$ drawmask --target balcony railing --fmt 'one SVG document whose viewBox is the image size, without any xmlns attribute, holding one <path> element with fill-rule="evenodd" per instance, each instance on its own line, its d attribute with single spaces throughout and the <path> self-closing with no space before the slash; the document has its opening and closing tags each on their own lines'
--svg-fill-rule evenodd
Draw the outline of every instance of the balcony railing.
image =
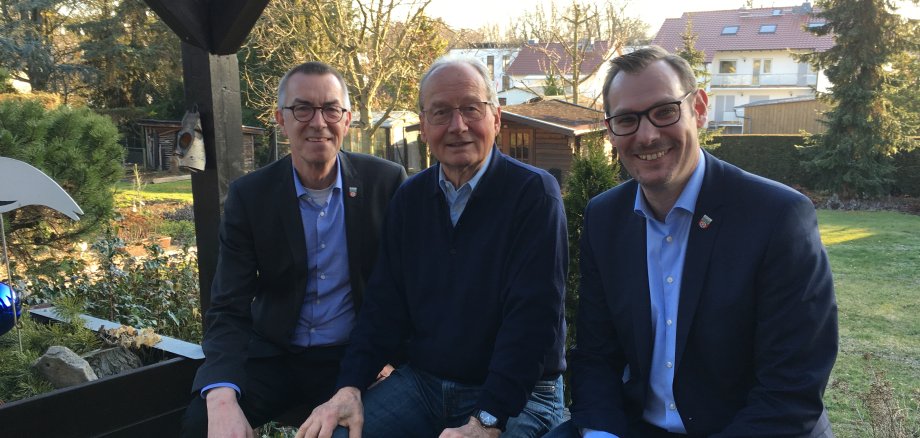
<svg viewBox="0 0 920 438">
<path fill-rule="evenodd" d="M 758 75 L 748 74 L 716 74 L 712 76 L 711 87 L 766 87 L 787 86 L 794 87 L 817 86 L 817 74 L 780 73 L 779 74 L 762 74 Z"/>
</svg>

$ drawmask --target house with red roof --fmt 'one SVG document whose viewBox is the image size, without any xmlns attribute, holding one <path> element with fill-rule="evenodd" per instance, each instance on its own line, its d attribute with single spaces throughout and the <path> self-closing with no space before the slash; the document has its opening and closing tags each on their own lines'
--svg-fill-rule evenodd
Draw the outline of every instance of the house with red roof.
<svg viewBox="0 0 920 438">
<path fill-rule="evenodd" d="M 833 35 L 817 36 L 807 29 L 825 25 L 823 21 L 816 16 L 810 2 L 796 6 L 709 11 L 685 13 L 679 18 L 666 19 L 652 43 L 674 53 L 683 47 L 682 37 L 690 21 L 694 33 L 698 36 L 695 49 L 705 52 L 705 62 L 711 75 L 711 81 L 707 90 L 710 96 L 709 118 L 711 127 L 722 127 L 725 133 L 744 133 L 745 105 L 761 101 L 815 96 L 815 90 L 824 91 L 831 85 L 821 72 L 815 72 L 810 64 L 796 60 L 794 54 L 826 51 L 834 45 Z"/>
<path fill-rule="evenodd" d="M 523 45 L 518 53 L 506 70 L 511 86 L 503 93 L 499 93 L 499 97 L 505 99 L 505 104 L 512 105 L 524 102 L 536 95 L 541 97 L 544 93 L 544 87 L 547 83 L 547 78 L 551 75 L 564 77 L 571 80 L 575 71 L 572 57 L 566 51 L 562 43 L 532 41 Z M 615 54 L 615 46 L 606 41 L 592 40 L 584 40 L 578 48 L 583 54 L 579 70 L 579 77 L 585 80 L 579 86 L 579 104 L 591 107 L 598 106 L 601 101 L 600 96 L 606 69 L 603 64 Z M 571 86 L 565 86 L 565 96 L 571 96 L 572 90 Z M 563 82 L 557 79 L 558 86 L 562 86 Z"/>
</svg>

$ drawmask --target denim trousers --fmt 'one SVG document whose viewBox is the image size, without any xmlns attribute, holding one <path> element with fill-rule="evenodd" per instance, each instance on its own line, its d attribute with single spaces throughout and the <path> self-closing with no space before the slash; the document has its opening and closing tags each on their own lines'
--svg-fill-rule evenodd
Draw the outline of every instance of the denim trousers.
<svg viewBox="0 0 920 438">
<path fill-rule="evenodd" d="M 446 428 L 456 428 L 468 423 L 482 391 L 481 386 L 463 384 L 439 378 L 404 365 L 395 371 L 386 379 L 366 391 L 363 396 L 364 416 L 363 438 L 435 438 Z M 541 437 L 563 420 L 563 385 L 561 376 L 553 380 L 538 381 L 521 414 L 509 419 L 502 437 L 515 438 Z M 347 438 L 348 430 L 339 426 L 334 434 L 333 438 Z"/>
</svg>

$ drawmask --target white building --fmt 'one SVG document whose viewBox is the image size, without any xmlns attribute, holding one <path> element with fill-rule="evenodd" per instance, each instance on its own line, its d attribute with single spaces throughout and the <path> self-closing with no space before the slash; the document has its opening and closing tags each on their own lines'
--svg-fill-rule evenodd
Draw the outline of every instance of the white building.
<svg viewBox="0 0 920 438">
<path fill-rule="evenodd" d="M 707 90 L 710 96 L 709 118 L 711 127 L 722 127 L 725 133 L 742 133 L 744 109 L 739 106 L 760 101 L 792 98 L 815 95 L 815 90 L 826 91 L 830 84 L 821 72 L 815 72 L 809 64 L 795 59 L 795 54 L 822 52 L 834 45 L 833 35 L 818 36 L 808 31 L 809 27 L 822 26 L 824 22 L 814 16 L 811 4 L 807 2 L 799 6 L 728 10 L 685 13 L 679 18 L 666 19 L 652 43 L 674 53 L 684 47 L 681 37 L 685 32 L 688 19 L 692 24 L 692 30 L 698 37 L 695 49 L 704 51 L 707 68 L 711 75 L 711 81 Z"/>
</svg>

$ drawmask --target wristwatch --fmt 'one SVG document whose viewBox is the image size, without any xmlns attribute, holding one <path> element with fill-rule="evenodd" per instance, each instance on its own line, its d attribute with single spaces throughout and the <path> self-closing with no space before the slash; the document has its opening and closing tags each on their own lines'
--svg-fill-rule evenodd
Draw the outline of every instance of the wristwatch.
<svg viewBox="0 0 920 438">
<path fill-rule="evenodd" d="M 484 410 L 480 409 L 475 412 L 475 417 L 484 428 L 499 428 L 498 420 L 495 416 Z"/>
</svg>

